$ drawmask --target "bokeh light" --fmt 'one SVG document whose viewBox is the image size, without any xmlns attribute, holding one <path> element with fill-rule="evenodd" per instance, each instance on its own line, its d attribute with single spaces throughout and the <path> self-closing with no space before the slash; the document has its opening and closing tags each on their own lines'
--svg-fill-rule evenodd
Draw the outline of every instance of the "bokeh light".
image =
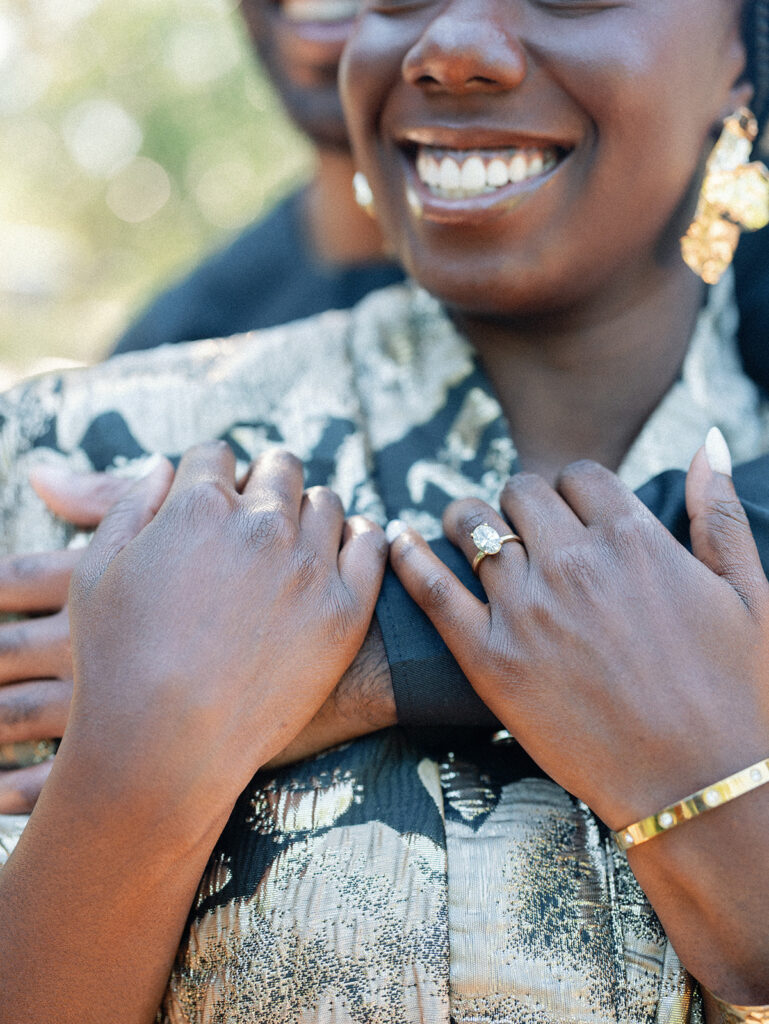
<svg viewBox="0 0 769 1024">
<path fill-rule="evenodd" d="M 56 0 L 0 0 L 0 385 L 57 360 L 91 361 L 104 355 L 134 314 L 160 289 L 258 215 L 309 172 L 309 148 L 285 120 L 273 94 L 256 66 L 233 0 Z"/>
</svg>

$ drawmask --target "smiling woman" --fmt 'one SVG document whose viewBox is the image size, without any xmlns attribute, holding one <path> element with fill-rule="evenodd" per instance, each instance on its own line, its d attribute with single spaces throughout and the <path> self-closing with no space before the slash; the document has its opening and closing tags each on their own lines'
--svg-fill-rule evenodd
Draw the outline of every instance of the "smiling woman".
<svg viewBox="0 0 769 1024">
<path fill-rule="evenodd" d="M 225 438 L 240 460 L 219 443 L 183 456 L 174 484 L 164 461 L 111 511 L 75 573 L 70 596 L 75 696 L 61 749 L 28 828 L 0 877 L 5 949 L 0 959 L 0 1022 L 46 1017 L 143 1024 L 727 1024 L 769 1020 L 769 902 L 761 851 L 769 838 L 769 587 L 732 474 L 766 496 L 769 402 L 742 367 L 737 343 L 737 301 L 755 310 L 730 270 L 710 289 L 685 265 L 680 242 L 704 203 L 720 227 L 767 206 L 766 171 L 750 165 L 751 115 L 766 116 L 767 5 L 764 0 L 371 0 L 362 9 L 343 57 L 342 89 L 358 167 L 391 245 L 419 283 L 374 294 L 349 313 L 334 313 L 240 340 L 146 353 L 82 373 L 40 380 L 11 395 L 2 407 L 2 446 L 8 457 L 5 536 L 10 549 L 26 550 L 32 537 L 62 544 L 69 537 L 28 493 L 27 472 L 43 465 L 124 466 L 138 471 L 151 451 L 178 457 L 192 443 Z M 286 95 L 322 81 L 335 27 L 304 17 L 317 8 L 275 8 L 274 45 L 297 55 L 286 74 Z M 448 691 L 457 669 L 395 579 L 385 579 L 374 628 L 362 643 L 382 572 L 382 533 L 357 515 L 387 521 L 392 565 L 483 701 L 470 734 Z M 427 729 L 376 731 L 389 723 L 375 670 L 383 636 L 400 709 L 439 695 L 420 726 L 449 720 L 463 729 L 434 741 Z M 289 443 L 306 464 L 306 491 L 297 462 L 274 448 Z M 323 751 L 330 719 L 343 745 Z M 642 493 L 676 534 L 631 489 L 652 481 Z M 766 514 L 748 505 L 758 531 Z"/>
</svg>

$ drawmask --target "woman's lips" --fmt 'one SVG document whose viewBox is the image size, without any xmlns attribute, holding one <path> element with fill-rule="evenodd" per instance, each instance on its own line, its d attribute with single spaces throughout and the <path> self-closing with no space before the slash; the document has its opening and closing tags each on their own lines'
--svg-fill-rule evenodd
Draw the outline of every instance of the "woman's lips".
<svg viewBox="0 0 769 1024">
<path fill-rule="evenodd" d="M 400 148 L 407 175 L 406 197 L 413 214 L 417 217 L 444 223 L 461 223 L 467 220 L 495 216 L 514 207 L 547 185 L 571 154 L 571 149 L 553 144 L 527 142 L 519 146 L 476 146 L 464 149 L 451 144 L 407 143 Z"/>
</svg>

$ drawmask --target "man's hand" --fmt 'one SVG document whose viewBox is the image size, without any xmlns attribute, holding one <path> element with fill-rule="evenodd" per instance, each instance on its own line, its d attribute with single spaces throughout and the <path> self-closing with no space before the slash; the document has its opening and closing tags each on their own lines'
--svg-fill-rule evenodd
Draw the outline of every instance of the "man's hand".
<svg viewBox="0 0 769 1024">
<path fill-rule="evenodd" d="M 19 618 L 0 626 L 0 758 L 3 765 L 21 765 L 0 771 L 0 813 L 13 814 L 30 813 L 50 772 L 53 760 L 29 764 L 36 746 L 46 740 L 61 738 L 66 725 L 72 693 L 72 671 L 69 638 L 69 618 L 66 605 L 71 573 L 82 555 L 82 549 L 16 555 L 0 560 L 0 614 Z M 127 494 L 134 481 L 107 474 L 75 474 L 49 467 L 39 467 L 31 476 L 32 486 L 55 514 L 82 528 L 94 528 L 112 505 Z"/>
</svg>

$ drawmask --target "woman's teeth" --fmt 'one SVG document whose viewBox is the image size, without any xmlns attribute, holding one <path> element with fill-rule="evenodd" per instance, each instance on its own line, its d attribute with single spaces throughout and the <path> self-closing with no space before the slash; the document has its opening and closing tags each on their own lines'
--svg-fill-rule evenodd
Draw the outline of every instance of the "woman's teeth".
<svg viewBox="0 0 769 1024">
<path fill-rule="evenodd" d="M 492 192 L 511 184 L 517 184 L 542 175 L 553 168 L 558 162 L 557 151 L 551 147 L 543 149 L 509 149 L 493 151 L 450 151 L 422 145 L 418 148 L 416 163 L 418 177 L 433 193 L 442 198 L 467 198 Z"/>
</svg>

